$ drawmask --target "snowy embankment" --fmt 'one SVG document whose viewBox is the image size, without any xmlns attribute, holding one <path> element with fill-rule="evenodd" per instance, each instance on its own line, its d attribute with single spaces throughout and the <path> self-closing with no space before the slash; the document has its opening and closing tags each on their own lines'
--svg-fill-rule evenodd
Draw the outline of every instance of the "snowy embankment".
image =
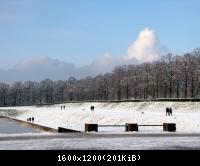
<svg viewBox="0 0 200 166">
<path fill-rule="evenodd" d="M 112 124 L 123 125 L 126 123 L 138 123 L 139 125 L 144 124 L 148 125 L 154 124 L 159 125 L 167 122 L 170 123 L 176 123 L 177 132 L 200 132 L 200 102 L 121 102 L 117 103 L 101 102 L 84 102 L 82 103 L 72 103 L 58 104 L 47 106 L 31 106 L 9 107 L 4 107 L 0 108 L 2 110 L 8 109 L 17 110 L 19 114 L 17 114 L 13 117 L 19 118 L 17 119 L 25 120 L 30 117 L 35 117 L 35 123 L 58 129 L 56 128 L 60 127 L 64 127 L 77 130 L 84 131 L 84 124 L 86 123 L 109 124 L 114 125 Z M 139 127 L 140 131 L 154 132 L 158 131 L 158 132 L 162 131 L 162 127 Z M 124 131 L 124 126 L 122 129 L 121 127 L 111 128 L 99 128 L 99 131 Z M 171 107 L 173 111 L 173 116 L 166 116 L 165 111 L 166 107 Z M 95 109 L 92 113 L 90 109 L 91 105 L 94 105 Z M 65 105 L 65 110 L 61 110 L 61 105 Z"/>
</svg>

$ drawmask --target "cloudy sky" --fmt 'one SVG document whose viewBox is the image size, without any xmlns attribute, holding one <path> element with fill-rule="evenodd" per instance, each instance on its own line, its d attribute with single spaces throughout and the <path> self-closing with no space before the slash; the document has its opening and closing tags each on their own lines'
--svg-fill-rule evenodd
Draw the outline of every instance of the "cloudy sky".
<svg viewBox="0 0 200 166">
<path fill-rule="evenodd" d="M 159 59 L 160 55 L 170 52 L 181 54 L 188 51 L 192 51 L 195 47 L 200 47 L 200 23 L 199 19 L 200 13 L 200 1 L 196 0 L 168 0 L 164 1 L 154 0 L 149 1 L 143 0 L 70 0 L 0 0 L 0 81 L 5 82 L 10 82 L 18 80 L 41 80 L 46 78 L 57 79 L 66 79 L 72 75 L 79 78 L 100 73 L 104 73 L 111 70 L 115 65 L 148 62 Z"/>
</svg>

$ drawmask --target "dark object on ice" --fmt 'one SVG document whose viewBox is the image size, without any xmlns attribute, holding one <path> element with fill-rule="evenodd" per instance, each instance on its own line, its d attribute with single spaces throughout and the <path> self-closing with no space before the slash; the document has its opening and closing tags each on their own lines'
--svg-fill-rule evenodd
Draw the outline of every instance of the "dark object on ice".
<svg viewBox="0 0 200 166">
<path fill-rule="evenodd" d="M 176 130 L 176 124 L 174 123 L 163 123 L 163 131 L 175 132 Z"/>
<path fill-rule="evenodd" d="M 131 131 L 138 131 L 138 124 L 136 123 L 126 123 L 125 126 L 125 131 L 128 131 L 126 132 Z"/>
<path fill-rule="evenodd" d="M 91 106 L 91 111 L 94 111 L 94 106 Z"/>
<path fill-rule="evenodd" d="M 65 111 L 65 106 L 63 106 L 63 107 Z"/>
<path fill-rule="evenodd" d="M 85 124 L 85 132 L 95 131 L 98 132 L 98 124 Z"/>
<path fill-rule="evenodd" d="M 32 122 L 34 122 L 34 117 L 32 117 Z"/>
</svg>

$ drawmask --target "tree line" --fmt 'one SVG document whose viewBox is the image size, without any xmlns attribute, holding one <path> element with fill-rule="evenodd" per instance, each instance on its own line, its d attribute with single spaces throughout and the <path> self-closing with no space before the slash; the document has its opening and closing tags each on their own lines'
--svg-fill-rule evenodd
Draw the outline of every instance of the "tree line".
<svg viewBox="0 0 200 166">
<path fill-rule="evenodd" d="M 68 101 L 106 100 L 143 99 L 178 98 L 200 98 L 200 47 L 191 52 L 181 55 L 174 55 L 170 53 L 162 57 L 160 60 L 149 63 L 136 64 L 117 66 L 114 69 L 111 73 L 101 74 L 94 77 L 86 77 L 86 78 L 77 80 L 76 78 L 72 77 L 66 80 L 51 81 L 49 78 L 39 82 L 29 81 L 23 82 L 19 81 L 12 84 L 8 84 L 0 82 L 0 106 L 13 105 L 23 105 L 46 104 L 60 103 Z"/>
</svg>

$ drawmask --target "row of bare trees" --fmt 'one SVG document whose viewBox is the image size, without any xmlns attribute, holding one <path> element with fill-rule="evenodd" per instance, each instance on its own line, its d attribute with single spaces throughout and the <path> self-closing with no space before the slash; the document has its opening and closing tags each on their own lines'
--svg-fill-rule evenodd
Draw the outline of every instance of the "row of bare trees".
<svg viewBox="0 0 200 166">
<path fill-rule="evenodd" d="M 68 80 L 62 81 L 63 80 L 53 81 L 49 79 L 46 79 L 40 82 L 27 81 L 22 83 L 20 81 L 10 85 L 5 83 L 0 83 L 0 106 L 9 105 L 23 105 L 61 103 L 67 101 L 103 100 L 112 100 L 135 99 L 148 99 L 171 98 L 200 98 L 200 49 L 195 49 L 193 52 L 185 54 L 181 56 L 169 54 L 165 56 L 160 60 L 155 62 L 135 65 L 128 65 L 118 66 L 110 73 L 105 74 L 78 80 L 71 76 Z"/>
</svg>

